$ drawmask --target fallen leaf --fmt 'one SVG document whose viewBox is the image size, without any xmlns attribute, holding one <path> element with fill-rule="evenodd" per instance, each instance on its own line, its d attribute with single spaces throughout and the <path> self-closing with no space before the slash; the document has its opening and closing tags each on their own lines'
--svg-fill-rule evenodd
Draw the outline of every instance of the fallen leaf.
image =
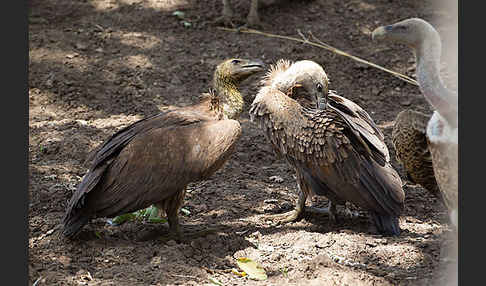
<svg viewBox="0 0 486 286">
<path fill-rule="evenodd" d="M 154 217 L 150 218 L 149 216 L 148 221 L 148 222 L 153 223 L 166 223 L 167 221 L 167 219 Z"/>
<path fill-rule="evenodd" d="M 108 223 L 115 226 L 120 225 L 128 221 L 135 219 L 136 215 L 132 213 L 127 213 L 129 214 L 124 214 L 116 217 L 110 220 L 108 220 Z"/>
<path fill-rule="evenodd" d="M 264 269 L 256 262 L 248 258 L 242 257 L 237 259 L 237 263 L 241 270 L 242 269 L 249 277 L 249 278 L 257 280 L 266 280 L 267 276 Z"/>
<path fill-rule="evenodd" d="M 234 268 L 232 268 L 231 272 L 236 275 L 243 277 L 247 276 L 247 275 L 244 271 L 240 272 L 236 269 Z"/>
</svg>

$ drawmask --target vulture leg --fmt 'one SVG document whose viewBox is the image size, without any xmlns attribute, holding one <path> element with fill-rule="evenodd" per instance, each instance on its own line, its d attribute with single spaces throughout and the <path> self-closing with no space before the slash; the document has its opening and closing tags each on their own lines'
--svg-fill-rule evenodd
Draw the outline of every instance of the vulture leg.
<svg viewBox="0 0 486 286">
<path fill-rule="evenodd" d="M 222 0 L 223 4 L 223 7 L 222 16 L 218 17 L 214 22 L 214 24 L 218 25 L 222 25 L 231 27 L 235 27 L 235 24 L 232 22 L 233 16 L 234 15 L 233 10 L 229 2 L 229 0 Z"/>
<path fill-rule="evenodd" d="M 307 197 L 307 193 L 302 191 L 300 187 L 300 184 L 298 184 L 299 196 L 298 201 L 294 210 L 283 214 L 275 215 L 273 219 L 277 224 L 279 224 L 298 221 L 301 217 L 304 212 L 305 208 L 305 205 Z"/>
<path fill-rule="evenodd" d="M 262 27 L 258 12 L 258 0 L 251 0 L 251 4 L 248 16 L 247 17 L 247 26 L 255 28 Z"/>
<path fill-rule="evenodd" d="M 323 214 L 328 214 L 329 216 L 329 222 L 332 224 L 337 224 L 339 223 L 339 219 L 337 210 L 336 206 L 338 205 L 336 203 L 332 203 L 330 200 L 327 208 L 320 208 L 312 206 L 308 207 L 306 207 L 305 211 L 310 213 Z M 352 211 L 345 205 L 344 206 L 344 215 L 348 218 L 354 218 L 359 216 L 360 215 Z"/>
<path fill-rule="evenodd" d="M 332 223 L 337 223 L 337 218 L 336 213 L 337 215 L 336 205 L 329 201 L 328 207 L 326 208 L 321 208 L 313 206 L 306 207 L 305 210 L 306 212 L 314 214 L 324 214 L 329 215 L 329 221 Z"/>
<path fill-rule="evenodd" d="M 338 223 L 337 210 L 336 208 L 337 204 L 333 203 L 331 202 L 333 201 L 329 201 L 329 220 L 330 222 L 335 224 Z"/>
<path fill-rule="evenodd" d="M 182 234 L 178 215 L 179 211 L 182 206 L 184 200 L 185 194 L 185 188 L 181 191 L 177 192 L 172 196 L 156 204 L 156 207 L 160 210 L 164 210 L 167 216 L 169 227 L 169 236 L 174 238 L 179 241 L 182 239 Z"/>
<path fill-rule="evenodd" d="M 173 196 L 155 205 L 160 210 L 164 210 L 167 215 L 167 218 L 169 226 L 169 235 L 160 238 L 165 241 L 172 239 L 177 240 L 175 241 L 180 242 L 184 240 L 202 237 L 220 230 L 215 228 L 207 228 L 203 230 L 197 231 L 186 231 L 182 232 L 181 228 L 181 224 L 179 222 L 179 216 L 180 208 L 182 207 L 185 195 L 185 189 L 182 191 L 177 193 Z"/>
</svg>

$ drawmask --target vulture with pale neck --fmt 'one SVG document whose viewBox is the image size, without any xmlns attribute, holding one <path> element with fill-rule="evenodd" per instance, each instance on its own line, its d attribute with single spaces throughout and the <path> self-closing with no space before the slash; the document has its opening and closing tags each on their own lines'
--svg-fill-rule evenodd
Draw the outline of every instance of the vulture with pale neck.
<svg viewBox="0 0 486 286">
<path fill-rule="evenodd" d="M 434 174 L 445 202 L 449 210 L 452 224 L 457 228 L 458 217 L 458 95 L 445 86 L 440 74 L 441 42 L 440 36 L 436 29 L 427 21 L 417 18 L 410 18 L 393 24 L 376 28 L 372 34 L 372 40 L 405 44 L 414 51 L 416 62 L 416 70 L 417 80 L 421 91 L 428 103 L 433 107 L 434 111 L 427 124 L 426 136 L 432 159 Z"/>
<path fill-rule="evenodd" d="M 237 120 L 244 107 L 244 101 L 238 89 L 240 83 L 251 75 L 264 69 L 262 62 L 243 59 L 230 59 L 218 64 L 213 77 L 213 89 L 197 104 L 185 107 L 174 107 L 136 122 L 118 131 L 102 144 L 90 168 L 72 196 L 63 219 L 63 234 L 68 237 L 75 236 L 90 219 L 100 217 L 113 217 L 143 209 L 153 204 L 167 215 L 171 235 L 181 238 L 181 233 L 178 217 L 179 210 L 183 203 L 186 187 L 189 183 L 207 179 L 224 165 L 231 155 L 241 134 L 240 124 Z"/>
<path fill-rule="evenodd" d="M 384 235 L 400 235 L 399 217 L 404 207 L 404 194 L 400 177 L 390 164 L 389 153 L 382 134 L 366 111 L 353 102 L 328 90 L 329 80 L 323 68 L 313 61 L 305 60 L 293 63 L 281 59 L 271 68 L 262 81 L 262 85 L 250 108 L 251 120 L 259 125 L 276 153 L 284 157 L 289 165 L 295 170 L 299 191 L 299 198 L 295 209 L 280 222 L 296 221 L 304 211 L 316 211 L 316 208 L 304 207 L 308 195 L 319 195 L 327 197 L 330 202 L 329 208 L 319 210 L 328 214 L 332 222 L 336 220 L 336 205 L 350 202 L 363 209 L 368 211 L 379 232 Z"/>
</svg>

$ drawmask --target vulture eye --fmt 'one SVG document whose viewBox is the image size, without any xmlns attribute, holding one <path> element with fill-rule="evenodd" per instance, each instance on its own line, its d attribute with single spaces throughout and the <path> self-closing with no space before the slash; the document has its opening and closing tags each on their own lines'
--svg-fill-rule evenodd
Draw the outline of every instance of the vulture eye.
<svg viewBox="0 0 486 286">
<path fill-rule="evenodd" d="M 241 62 L 241 61 L 237 59 L 234 59 L 230 62 L 233 64 L 237 64 Z"/>
<path fill-rule="evenodd" d="M 408 28 L 408 26 L 404 25 L 399 25 L 394 28 L 397 30 L 402 31 L 406 31 Z"/>
<path fill-rule="evenodd" d="M 323 87 L 322 84 L 318 83 L 317 83 L 316 87 L 318 92 L 322 92 L 323 91 Z"/>
</svg>

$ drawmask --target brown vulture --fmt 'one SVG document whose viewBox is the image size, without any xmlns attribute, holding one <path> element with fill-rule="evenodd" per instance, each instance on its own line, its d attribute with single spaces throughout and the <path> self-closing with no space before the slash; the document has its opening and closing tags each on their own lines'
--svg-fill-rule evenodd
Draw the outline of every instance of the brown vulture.
<svg viewBox="0 0 486 286">
<path fill-rule="evenodd" d="M 244 108 L 244 101 L 238 89 L 239 84 L 251 75 L 263 70 L 263 62 L 243 59 L 229 59 L 219 64 L 215 70 L 212 83 L 213 88 L 198 104 L 185 107 L 174 107 L 136 122 L 112 135 L 97 152 L 91 166 L 74 193 L 67 207 L 63 220 L 63 234 L 68 237 L 75 236 L 90 219 L 100 217 L 113 217 L 146 208 L 153 204 L 166 213 L 171 234 L 181 237 L 178 214 L 185 195 L 185 188 L 189 183 L 207 179 L 220 168 L 230 156 L 241 133 L 240 123 L 236 120 Z"/>
<path fill-rule="evenodd" d="M 420 112 L 409 109 L 407 109 L 400 112 L 396 117 L 392 132 L 392 140 L 396 153 L 397 160 L 403 165 L 408 179 L 413 183 L 420 185 L 442 201 L 443 199 L 436 180 L 433 168 L 432 159 L 426 136 L 426 127 L 429 120 L 430 116 Z"/>
<path fill-rule="evenodd" d="M 372 40 L 405 44 L 413 50 L 416 58 L 416 70 L 417 80 L 421 91 L 428 103 L 433 107 L 434 111 L 426 126 L 426 136 L 432 159 L 434 174 L 445 202 L 449 210 L 451 221 L 457 230 L 458 216 L 458 95 L 445 86 L 440 75 L 441 40 L 439 34 L 431 24 L 419 18 L 410 18 L 393 24 L 376 28 L 372 34 Z"/>
<path fill-rule="evenodd" d="M 271 68 L 262 81 L 262 85 L 250 108 L 250 119 L 259 125 L 276 153 L 284 157 L 295 170 L 300 192 L 296 209 L 282 221 L 286 222 L 298 219 L 303 211 L 310 209 L 305 207 L 306 196 L 313 195 L 326 196 L 330 202 L 330 209 L 323 209 L 329 216 L 332 221 L 336 220 L 336 205 L 350 202 L 363 209 L 368 210 L 379 232 L 385 235 L 399 235 L 400 231 L 398 218 L 404 207 L 404 193 L 400 177 L 389 162 L 389 153 L 382 134 L 368 114 L 356 104 L 349 100 L 330 92 L 328 88 L 328 78 L 322 67 L 313 61 L 304 60 L 293 63 L 282 59 Z"/>
</svg>

